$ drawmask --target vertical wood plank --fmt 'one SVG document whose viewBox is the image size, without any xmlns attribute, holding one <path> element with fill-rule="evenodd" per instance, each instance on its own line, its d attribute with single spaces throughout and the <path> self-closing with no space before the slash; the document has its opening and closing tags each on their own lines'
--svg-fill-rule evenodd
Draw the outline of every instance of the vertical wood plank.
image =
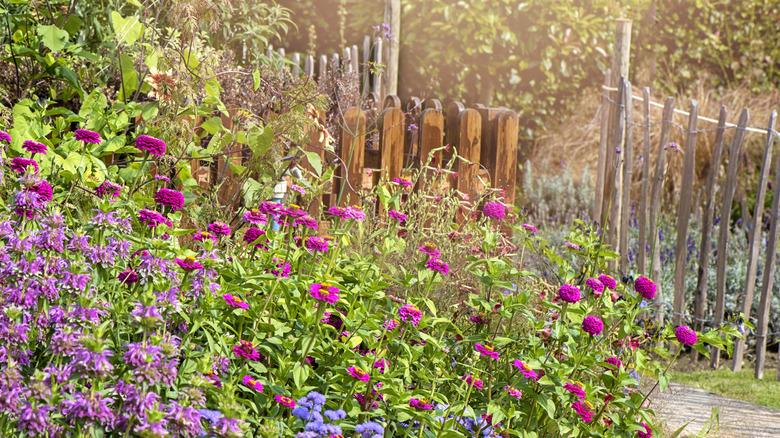
<svg viewBox="0 0 780 438">
<path fill-rule="evenodd" d="M 500 188 L 505 189 L 505 201 L 510 205 L 515 205 L 515 196 L 517 176 L 517 152 L 519 128 L 519 117 L 517 113 L 509 110 L 505 110 L 500 114 L 498 122 L 497 149 L 497 158 L 496 171 L 493 182 L 495 186 Z"/>
<path fill-rule="evenodd" d="M 401 22 L 402 17 L 401 12 L 401 0 L 385 0 L 384 17 L 384 23 L 389 24 L 391 37 L 386 44 L 385 56 L 386 62 L 386 81 L 383 92 L 385 94 L 397 94 L 397 89 L 399 65 Z"/>
<path fill-rule="evenodd" d="M 337 53 L 332 55 L 331 60 L 331 67 L 330 67 L 333 74 L 336 74 L 342 71 L 341 66 L 339 54 L 338 55 Z"/>
<path fill-rule="evenodd" d="M 694 325 L 694 330 L 701 331 L 704 327 L 700 321 L 704 319 L 707 299 L 708 278 L 713 230 L 715 203 L 715 190 L 722 157 L 726 124 L 727 111 L 725 106 L 721 106 L 717 131 L 713 147 L 708 176 L 706 181 L 705 190 L 706 202 L 701 221 L 701 240 L 698 265 L 698 274 L 695 295 L 695 306 L 694 315 L 697 320 Z M 692 357 L 694 361 L 698 359 L 698 353 L 694 350 Z"/>
<path fill-rule="evenodd" d="M 439 111 L 442 111 L 442 106 L 441 102 L 437 99 L 433 98 L 429 98 L 424 101 L 423 105 L 423 109 L 428 109 L 430 108 L 435 109 Z"/>
<path fill-rule="evenodd" d="M 649 240 L 652 256 L 651 269 L 652 279 L 657 285 L 661 285 L 660 246 L 657 225 L 658 216 L 660 211 L 660 203 L 665 175 L 665 159 L 666 149 L 669 139 L 669 131 L 671 126 L 675 102 L 674 98 L 668 97 L 664 106 L 662 120 L 662 128 L 658 148 L 658 155 L 652 181 L 651 198 L 649 213 Z M 663 323 L 663 291 L 660 286 L 653 301 L 657 311 L 657 319 L 659 323 Z"/>
<path fill-rule="evenodd" d="M 324 160 L 324 149 L 326 145 L 328 136 L 320 127 L 324 127 L 325 115 L 323 111 L 319 111 L 312 107 L 309 109 L 311 117 L 315 117 L 319 122 L 318 126 L 309 129 L 308 134 L 309 139 L 306 145 L 304 145 L 303 150 L 314 154 L 320 157 L 322 163 Z M 309 204 L 307 210 L 312 217 L 319 219 L 321 216 L 321 211 L 323 203 L 322 196 L 316 196 Z M 313 167 L 309 162 L 305 154 L 300 163 L 302 168 L 310 172 L 315 180 L 313 186 L 317 183 L 316 179 L 317 177 Z M 328 196 L 328 202 L 332 196 Z M 332 185 L 330 191 L 332 192 Z M 332 178 L 330 183 L 332 184 Z"/>
<path fill-rule="evenodd" d="M 603 215 L 606 219 L 601 222 L 607 225 L 606 243 L 613 248 L 617 248 L 620 225 L 620 217 L 622 182 L 621 166 L 623 162 L 622 155 L 616 152 L 623 147 L 624 119 L 625 110 L 623 103 L 625 92 L 625 77 L 621 77 L 618 82 L 617 105 L 613 113 L 611 142 L 608 142 L 607 169 L 606 187 L 608 191 L 605 196 L 609 203 L 603 208 Z M 615 262 L 610 262 L 609 266 L 614 269 Z"/>
<path fill-rule="evenodd" d="M 379 99 L 383 99 L 384 95 L 383 84 L 383 73 L 381 70 L 374 75 L 373 80 L 373 85 L 372 90 L 379 95 Z M 374 52 L 375 56 L 374 61 L 376 65 L 380 65 L 383 63 L 382 50 L 382 39 L 377 37 L 375 44 Z"/>
<path fill-rule="evenodd" d="M 314 58 L 311 54 L 306 57 L 304 69 L 304 74 L 310 78 L 314 78 L 314 64 L 315 66 Z"/>
<path fill-rule="evenodd" d="M 740 152 L 746 127 L 749 119 L 749 113 L 747 109 L 743 109 L 738 122 L 738 126 L 729 148 L 727 174 L 723 194 L 723 202 L 721 210 L 721 218 L 719 229 L 716 270 L 717 275 L 716 286 L 715 325 L 722 324 L 724 318 L 726 279 L 727 245 L 730 225 L 729 221 L 735 191 Z M 720 356 L 718 349 L 713 349 L 711 356 L 711 366 L 716 369 L 719 364 Z"/>
<path fill-rule="evenodd" d="M 327 77 L 327 68 L 328 64 L 327 57 L 326 55 L 321 55 L 319 59 L 319 70 L 318 81 L 320 84 L 324 83 Z"/>
<path fill-rule="evenodd" d="M 775 128 L 776 118 L 776 113 L 774 110 L 770 116 L 768 127 L 769 133 L 767 137 L 758 184 L 753 216 L 754 220 L 749 230 L 749 238 L 750 246 L 746 278 L 742 300 L 742 306 L 741 310 L 747 321 L 751 315 L 758 265 L 759 251 L 761 244 L 761 232 L 763 228 L 763 222 L 764 206 L 770 169 L 772 165 L 772 150 L 774 142 L 773 132 Z M 745 345 L 743 340 L 736 338 L 731 369 L 735 371 L 741 371 Z"/>
<path fill-rule="evenodd" d="M 688 128 L 683 160 L 683 165 L 680 198 L 678 206 L 676 250 L 675 255 L 675 272 L 673 310 L 673 325 L 680 326 L 685 302 L 685 282 L 688 228 L 691 214 L 693 178 L 695 171 L 695 159 L 698 115 L 698 104 L 696 100 L 691 100 L 690 106 Z"/>
<path fill-rule="evenodd" d="M 342 50 L 344 50 L 343 58 L 344 66 L 343 68 L 346 73 L 352 73 L 352 54 L 351 49 L 350 47 L 346 47 Z"/>
<path fill-rule="evenodd" d="M 385 109 L 392 108 L 396 108 L 400 109 L 401 107 L 401 101 L 399 97 L 395 95 L 387 95 L 384 99 L 382 107 Z"/>
<path fill-rule="evenodd" d="M 482 121 L 481 149 L 479 163 L 487 169 L 493 187 L 497 187 L 496 182 L 497 151 L 498 121 L 501 110 L 492 108 L 483 107 L 476 109 L 480 114 Z"/>
<path fill-rule="evenodd" d="M 602 209 L 604 201 L 604 180 L 606 172 L 607 143 L 609 124 L 611 108 L 612 104 L 609 99 L 606 91 L 602 90 L 601 116 L 600 133 L 600 139 L 598 149 L 598 164 L 596 178 L 595 194 L 592 215 L 592 220 L 598 220 L 603 230 L 605 225 L 602 219 Z M 606 69 L 604 87 L 611 87 L 611 69 Z"/>
<path fill-rule="evenodd" d="M 286 65 L 285 62 L 286 56 L 286 52 L 284 48 L 279 48 L 277 52 L 279 56 L 279 72 L 283 71 Z"/>
<path fill-rule="evenodd" d="M 771 219 L 767 245 L 768 250 L 766 256 L 763 275 L 756 328 L 756 357 L 755 378 L 762 380 L 766 354 L 768 327 L 775 272 L 778 254 L 776 250 L 778 244 L 780 217 L 780 184 L 780 154 L 776 160 L 774 171 L 775 176 L 773 188 L 773 200 L 771 210 Z M 767 142 L 773 141 L 775 133 L 769 131 Z M 776 120 L 776 111 L 772 111 L 771 120 Z M 780 367 L 777 373 L 777 379 L 780 380 Z"/>
<path fill-rule="evenodd" d="M 642 177 L 640 198 L 637 210 L 637 216 L 639 228 L 638 233 L 638 246 L 637 271 L 643 275 L 647 274 L 646 268 L 647 240 L 647 212 L 649 181 L 650 161 L 651 157 L 650 150 L 650 93 L 648 87 L 643 87 L 643 141 L 642 164 Z"/>
<path fill-rule="evenodd" d="M 298 78 L 299 75 L 300 77 L 300 54 L 298 53 L 294 53 L 293 56 L 293 61 L 292 74 L 294 78 Z"/>
<path fill-rule="evenodd" d="M 370 92 L 370 76 L 371 54 L 371 38 L 365 35 L 363 43 L 362 61 L 361 78 L 361 92 Z"/>
<path fill-rule="evenodd" d="M 381 167 L 385 170 L 389 180 L 400 177 L 403 169 L 405 124 L 404 121 L 404 114 L 402 110 L 398 108 L 388 108 L 381 113 L 378 119 L 379 138 L 380 146 L 380 157 Z"/>
<path fill-rule="evenodd" d="M 633 174 L 633 139 L 632 135 L 633 113 L 633 109 L 632 88 L 630 82 L 624 80 L 623 104 L 625 108 L 625 138 L 623 150 L 623 186 L 621 189 L 621 205 L 623 206 L 620 216 L 619 242 L 620 264 L 620 272 L 625 276 L 628 272 L 628 240 L 630 205 L 630 197 Z"/>
<path fill-rule="evenodd" d="M 339 206 L 356 205 L 360 203 L 360 192 L 362 185 L 365 150 L 366 117 L 359 108 L 351 108 L 344 114 L 344 126 L 341 133 L 340 156 L 347 168 L 347 174 L 343 176 L 343 167 L 342 167 L 340 192 L 341 191 Z"/>
<path fill-rule="evenodd" d="M 460 132 L 458 155 L 469 162 L 460 159 L 456 166 L 458 174 L 457 179 L 457 189 L 463 193 L 468 194 L 470 203 L 476 199 L 477 189 L 477 177 L 479 169 L 479 161 L 481 150 L 481 118 L 479 112 L 473 109 L 467 109 L 460 113 L 458 120 Z"/>
<path fill-rule="evenodd" d="M 359 56 L 358 46 L 353 44 L 352 49 L 350 61 L 352 71 L 356 74 L 359 74 Z"/>
<path fill-rule="evenodd" d="M 443 146 L 444 130 L 444 117 L 442 111 L 438 109 L 428 108 L 421 113 L 419 129 L 420 141 L 420 159 L 422 167 L 428 166 L 438 168 L 442 168 L 442 154 L 441 150 L 432 153 L 433 150 L 439 149 Z M 430 176 L 431 171 L 427 172 Z"/>
<path fill-rule="evenodd" d="M 460 138 L 459 116 L 465 109 L 464 104 L 454 101 L 448 105 L 447 109 L 445 129 L 446 129 L 444 142 L 451 147 L 449 151 L 445 151 L 443 159 L 445 160 L 449 160 L 452 154 L 453 148 L 458 150 Z"/>
</svg>

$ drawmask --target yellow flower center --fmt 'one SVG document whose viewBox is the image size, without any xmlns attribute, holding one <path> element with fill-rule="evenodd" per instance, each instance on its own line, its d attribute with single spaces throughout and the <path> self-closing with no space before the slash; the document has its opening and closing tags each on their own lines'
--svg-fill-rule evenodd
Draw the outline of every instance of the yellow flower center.
<svg viewBox="0 0 780 438">
<path fill-rule="evenodd" d="M 584 400 L 585 405 L 590 409 L 588 410 L 593 410 L 593 406 L 590 402 L 586 400 L 585 402 Z"/>
<path fill-rule="evenodd" d="M 256 383 L 257 382 L 253 379 L 249 379 L 248 382 L 250 386 L 254 386 Z"/>
<path fill-rule="evenodd" d="M 584 389 L 584 384 L 578 381 L 574 381 L 575 385 L 582 389 Z"/>
<path fill-rule="evenodd" d="M 301 207 L 295 204 L 289 204 L 289 208 L 292 209 L 300 209 Z"/>
<path fill-rule="evenodd" d="M 356 368 L 354 372 L 360 376 L 366 375 L 366 372 L 359 368 Z"/>
<path fill-rule="evenodd" d="M 491 351 L 491 352 L 494 351 L 494 348 L 490 346 L 486 345 L 481 346 L 486 350 Z"/>
<path fill-rule="evenodd" d="M 419 311 L 419 308 L 417 306 L 413 305 L 409 305 L 409 309 L 413 311 Z"/>
<path fill-rule="evenodd" d="M 427 249 L 434 249 L 438 247 L 433 243 L 429 242 L 426 242 L 424 246 Z"/>
<path fill-rule="evenodd" d="M 523 366 L 522 366 L 525 371 L 532 371 L 532 368 L 527 364 L 523 364 Z"/>
<path fill-rule="evenodd" d="M 189 261 L 194 262 L 196 259 L 194 257 L 190 256 L 186 256 L 186 259 Z"/>
<path fill-rule="evenodd" d="M 236 303 L 242 303 L 242 301 L 238 296 L 234 296 L 233 298 Z"/>
<path fill-rule="evenodd" d="M 319 292 L 323 297 L 327 297 L 331 294 L 330 293 L 327 289 L 321 288 L 319 291 Z"/>
</svg>

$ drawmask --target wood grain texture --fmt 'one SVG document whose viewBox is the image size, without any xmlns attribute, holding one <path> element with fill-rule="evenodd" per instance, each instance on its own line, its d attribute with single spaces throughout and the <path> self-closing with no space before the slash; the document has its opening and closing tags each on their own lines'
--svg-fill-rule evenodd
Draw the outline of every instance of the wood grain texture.
<svg viewBox="0 0 780 438">
<path fill-rule="evenodd" d="M 723 322 L 725 306 L 727 247 L 729 232 L 729 219 L 736 186 L 737 172 L 739 164 L 739 157 L 746 127 L 749 119 L 749 112 L 746 108 L 740 114 L 737 128 L 729 149 L 727 173 L 723 191 L 723 201 L 720 214 L 722 219 L 719 226 L 719 232 L 716 268 L 716 299 L 714 317 L 716 326 Z M 717 369 L 720 359 L 720 350 L 714 348 L 711 357 L 711 366 Z"/>
<path fill-rule="evenodd" d="M 479 159 L 481 151 L 481 131 L 482 127 L 480 114 L 477 110 L 471 109 L 467 109 L 460 113 L 458 123 L 460 130 L 460 134 L 458 154 L 464 159 L 459 159 L 456 166 L 458 174 L 457 181 L 457 189 L 463 193 L 468 194 L 469 200 L 473 201 L 476 197 L 477 193 L 477 178 L 479 167 Z"/>
<path fill-rule="evenodd" d="M 388 108 L 383 111 L 378 118 L 379 141 L 381 146 L 379 151 L 381 167 L 386 173 L 387 178 L 391 181 L 395 178 L 401 177 L 403 168 L 404 148 L 405 132 L 404 113 L 398 108 Z"/>
<path fill-rule="evenodd" d="M 603 215 L 609 218 L 603 221 L 607 226 L 607 230 L 605 242 L 613 248 L 617 248 L 619 232 L 621 227 L 620 218 L 622 182 L 622 168 L 623 164 L 622 155 L 616 152 L 623 147 L 625 120 L 625 109 L 623 104 L 625 93 L 625 78 L 621 77 L 618 83 L 617 102 L 620 102 L 613 114 L 612 126 L 613 130 L 608 144 L 607 175 L 605 182 L 608 192 L 604 197 L 608 202 L 604 209 Z M 611 269 L 615 269 L 615 262 L 614 261 L 607 263 Z"/>
<path fill-rule="evenodd" d="M 420 145 L 420 157 L 422 166 L 428 166 L 442 168 L 442 151 L 431 152 L 435 150 L 439 149 L 443 146 L 444 132 L 444 115 L 440 109 L 428 108 L 421 113 L 419 127 Z"/>
<path fill-rule="evenodd" d="M 497 147 L 497 162 L 492 181 L 494 187 L 505 188 L 505 201 L 511 205 L 515 205 L 515 194 L 517 182 L 517 152 L 519 128 L 519 118 L 517 112 L 506 110 L 500 114 L 498 122 Z"/>
<path fill-rule="evenodd" d="M 606 92 L 603 92 L 600 110 L 601 117 L 600 126 L 600 139 L 598 149 L 598 160 L 594 202 L 592 214 L 593 219 L 599 221 L 602 227 L 606 226 L 602 220 L 602 212 L 604 201 L 604 189 L 606 169 L 607 143 L 610 115 L 612 103 L 610 101 Z M 611 69 L 606 69 L 604 87 L 611 87 Z"/>
<path fill-rule="evenodd" d="M 445 144 L 450 146 L 450 150 L 444 152 L 443 157 L 444 161 L 448 161 L 452 155 L 452 150 L 459 148 L 460 137 L 459 118 L 461 112 L 465 110 L 464 104 L 454 101 L 448 105 L 447 109 L 445 125 L 445 136 L 444 140 Z"/>
<path fill-rule="evenodd" d="M 650 160 L 651 155 L 650 150 L 650 91 L 648 87 L 643 87 L 643 127 L 642 176 L 640 198 L 637 208 L 638 230 L 638 241 L 637 272 L 643 275 L 647 275 L 646 267 L 647 243 L 647 207 L 648 209 Z"/>
<path fill-rule="evenodd" d="M 630 212 L 630 200 L 631 188 L 633 177 L 633 139 L 632 135 L 633 115 L 633 109 L 632 88 L 630 82 L 626 81 L 624 83 L 623 104 L 625 108 L 625 132 L 622 156 L 623 156 L 623 172 L 621 192 L 621 204 L 623 207 L 620 214 L 620 221 L 622 225 L 619 230 L 620 273 L 625 276 L 628 272 L 628 248 Z"/>
<path fill-rule="evenodd" d="M 341 133 L 340 155 L 347 168 L 347 174 L 343 176 L 343 167 L 340 167 L 342 180 L 339 189 L 341 192 L 339 205 L 343 207 L 349 205 L 358 205 L 360 202 L 360 192 L 362 185 L 365 149 L 366 118 L 363 112 L 357 108 L 351 108 L 344 114 L 344 126 Z"/>
</svg>

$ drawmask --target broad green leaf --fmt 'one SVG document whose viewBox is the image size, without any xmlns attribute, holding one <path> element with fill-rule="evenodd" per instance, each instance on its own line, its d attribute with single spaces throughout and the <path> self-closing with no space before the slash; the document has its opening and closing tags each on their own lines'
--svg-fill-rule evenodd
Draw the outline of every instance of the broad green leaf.
<svg viewBox="0 0 780 438">
<path fill-rule="evenodd" d="M 201 128 L 208 132 L 208 133 L 213 135 L 224 130 L 222 123 L 221 118 L 217 117 L 211 117 L 201 125 Z"/>
<path fill-rule="evenodd" d="M 310 166 L 313 168 L 316 175 L 319 176 L 322 174 L 322 160 L 319 154 L 313 151 L 303 151 L 303 152 L 307 159 Z"/>
<path fill-rule="evenodd" d="M 273 130 L 269 127 L 262 130 L 255 128 L 250 131 L 248 137 L 248 145 L 255 157 L 260 157 L 264 156 L 271 146 L 273 141 Z"/>
<path fill-rule="evenodd" d="M 125 54 L 120 55 L 120 65 L 121 69 L 123 86 L 120 90 L 120 94 L 123 98 L 125 100 L 130 97 L 133 92 L 138 88 L 138 75 L 134 68 L 133 58 Z"/>
<path fill-rule="evenodd" d="M 43 44 L 53 52 L 60 52 L 67 44 L 69 35 L 67 31 L 60 29 L 56 26 L 52 25 L 38 25 L 36 29 L 38 36 L 41 37 Z"/>
<path fill-rule="evenodd" d="M 140 37 L 143 31 L 143 26 L 136 17 L 123 18 L 118 12 L 114 11 L 111 14 L 111 20 L 116 36 L 117 41 L 119 44 L 124 43 L 131 45 L 135 43 Z"/>
</svg>

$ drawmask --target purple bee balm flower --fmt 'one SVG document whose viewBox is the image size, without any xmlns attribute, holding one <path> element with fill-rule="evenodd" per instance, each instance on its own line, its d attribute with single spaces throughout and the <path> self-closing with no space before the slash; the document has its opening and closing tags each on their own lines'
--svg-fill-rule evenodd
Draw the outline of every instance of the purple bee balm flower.
<svg viewBox="0 0 780 438">
<path fill-rule="evenodd" d="M 188 256 L 183 259 L 177 258 L 176 257 L 175 261 L 182 269 L 186 271 L 190 271 L 199 269 L 203 269 L 203 267 L 194 257 Z"/>
<path fill-rule="evenodd" d="M 226 224 L 222 222 L 213 222 L 215 223 L 209 224 L 207 228 L 209 232 L 213 233 L 214 235 L 221 236 L 219 235 L 225 236 L 230 235 L 231 231 L 230 227 Z"/>
<path fill-rule="evenodd" d="M 603 323 L 601 319 L 595 316 L 588 316 L 583 320 L 582 325 L 583 331 L 593 336 L 595 336 L 599 334 L 603 331 L 604 327 Z"/>
<path fill-rule="evenodd" d="M 575 303 L 579 301 L 581 296 L 580 290 L 577 286 L 566 284 L 560 286 L 558 293 L 558 298 L 563 301 L 569 303 Z"/>
<path fill-rule="evenodd" d="M 483 209 L 483 214 L 488 217 L 494 219 L 500 220 L 505 216 L 506 212 L 505 207 L 503 204 L 496 202 L 490 202 L 485 205 Z"/>
<path fill-rule="evenodd" d="M 243 384 L 248 387 L 253 389 L 259 392 L 263 392 L 263 385 L 258 381 L 250 375 L 246 375 L 243 379 Z"/>
<path fill-rule="evenodd" d="M 166 150 L 166 146 L 165 142 L 159 139 L 149 136 L 145 135 L 141 135 L 137 137 L 135 144 L 136 148 L 149 152 L 150 155 L 158 156 L 162 156 Z"/>
<path fill-rule="evenodd" d="M 645 276 L 641 276 L 635 280 L 634 287 L 636 292 L 641 295 L 644 299 L 648 301 L 653 299 L 656 293 L 657 287 L 655 283 L 651 280 Z"/>
<path fill-rule="evenodd" d="M 426 265 L 431 271 L 438 272 L 442 274 L 449 274 L 449 268 L 448 264 L 441 260 L 432 258 L 427 261 Z"/>
<path fill-rule="evenodd" d="M 273 398 L 277 401 L 277 402 L 283 406 L 290 408 L 294 408 L 296 406 L 296 402 L 292 399 L 288 397 L 280 395 L 278 395 Z"/>
<path fill-rule="evenodd" d="M 161 205 L 172 207 L 173 211 L 177 211 L 182 209 L 184 204 L 184 197 L 182 193 L 178 191 L 170 189 L 162 188 L 156 193 L 154 198 L 155 202 Z"/>
<path fill-rule="evenodd" d="M 693 346 L 697 341 L 697 336 L 696 332 L 687 326 L 681 326 L 676 329 L 675 334 L 677 340 L 682 344 L 688 346 Z"/>
<path fill-rule="evenodd" d="M 255 227 L 250 227 L 245 233 L 243 239 L 246 244 L 251 244 L 266 234 L 266 232 Z M 265 249 L 264 242 L 259 242 L 254 245 L 254 248 Z"/>
<path fill-rule="evenodd" d="M 318 300 L 333 304 L 339 300 L 339 295 L 340 289 L 327 283 L 318 284 L 316 283 L 311 286 L 309 290 L 310 296 Z"/>
<path fill-rule="evenodd" d="M 515 360 L 513 364 L 518 368 L 525 378 L 535 381 L 539 379 L 538 374 L 527 364 L 519 360 Z"/>
<path fill-rule="evenodd" d="M 412 398 L 409 403 L 410 406 L 419 410 L 423 410 L 427 411 L 429 410 L 433 410 L 434 405 L 428 402 L 428 400 L 424 399 L 418 399 Z"/>
<path fill-rule="evenodd" d="M 25 150 L 33 154 L 37 153 L 45 155 L 47 154 L 47 147 L 45 144 L 36 142 L 31 140 L 27 140 L 23 142 L 22 147 Z"/>
<path fill-rule="evenodd" d="M 426 243 L 422 246 L 417 249 L 426 254 L 433 259 L 438 259 L 440 256 L 440 251 L 434 243 L 429 242 L 424 242 Z"/>
<path fill-rule="evenodd" d="M 574 384 L 570 383 L 566 383 L 563 388 L 581 400 L 585 399 L 587 395 L 586 391 L 584 390 L 584 386 L 579 382 L 575 382 Z"/>
<path fill-rule="evenodd" d="M 259 211 L 258 209 L 253 209 L 243 214 L 243 220 L 254 225 L 263 225 L 267 223 L 267 216 Z"/>
<path fill-rule="evenodd" d="M 523 224 L 520 226 L 526 230 L 534 234 L 536 234 L 538 231 L 536 227 L 530 224 Z"/>
<path fill-rule="evenodd" d="M 10 144 L 12 140 L 11 136 L 6 132 L 1 130 L 0 131 L 0 141 L 4 141 Z"/>
<path fill-rule="evenodd" d="M 19 412 L 18 426 L 22 430 L 28 432 L 29 436 L 35 436 L 44 435 L 55 436 L 54 431 L 54 426 L 50 418 L 49 413 L 55 409 L 51 406 L 46 404 L 36 403 L 34 407 L 30 402 L 24 402 Z M 62 436 L 58 434 L 57 436 Z"/>
<path fill-rule="evenodd" d="M 240 297 L 229 294 L 225 294 L 221 296 L 226 302 L 230 306 L 242 309 L 248 309 L 249 307 L 248 303 L 244 302 Z"/>
<path fill-rule="evenodd" d="M 329 241 L 323 238 L 319 237 L 308 237 L 305 242 L 306 248 L 313 253 L 323 253 L 328 251 L 329 247 Z"/>
<path fill-rule="evenodd" d="M 416 327 L 422 318 L 422 313 L 418 307 L 414 305 L 404 305 L 399 309 L 398 313 L 399 317 L 402 321 L 406 323 L 410 323 Z"/>
<path fill-rule="evenodd" d="M 96 193 L 100 198 L 104 198 L 108 196 L 113 197 L 119 197 L 119 192 L 123 187 L 117 184 L 110 181 L 105 181 L 96 189 Z"/>
<path fill-rule="evenodd" d="M 9 160 L 9 165 L 12 170 L 19 173 L 26 173 L 29 166 L 33 166 L 35 170 L 34 172 L 36 175 L 39 171 L 39 167 L 38 164 L 35 160 L 21 157 L 17 157 Z"/>
<path fill-rule="evenodd" d="M 92 143 L 96 144 L 101 143 L 102 139 L 99 133 L 93 131 L 82 129 L 78 129 L 74 131 L 74 136 L 76 140 L 88 143 Z"/>
<path fill-rule="evenodd" d="M 100 424 L 109 426 L 112 425 L 115 417 L 108 405 L 114 401 L 112 398 L 104 398 L 100 392 L 79 392 L 74 395 L 72 399 L 62 401 L 61 412 L 66 419 L 84 421 L 88 424 Z"/>
<path fill-rule="evenodd" d="M 370 376 L 368 373 L 357 367 L 349 367 L 347 370 L 350 376 L 360 381 L 367 382 L 370 380 Z"/>
<path fill-rule="evenodd" d="M 406 220 L 407 216 L 408 215 L 399 212 L 395 210 L 389 210 L 387 215 L 395 219 L 400 223 L 402 223 Z"/>
<path fill-rule="evenodd" d="M 617 283 L 615 279 L 610 276 L 603 274 L 598 277 L 598 280 L 607 288 L 613 290 L 615 290 L 617 286 Z"/>
<path fill-rule="evenodd" d="M 261 361 L 263 357 L 256 349 L 251 341 L 240 340 L 238 344 L 233 347 L 234 354 L 238 357 L 243 357 L 255 361 Z"/>
<path fill-rule="evenodd" d="M 496 360 L 500 359 L 499 358 L 499 353 L 495 351 L 493 347 L 476 343 L 475 346 L 475 350 L 480 352 L 481 356 L 491 357 Z"/>
</svg>

